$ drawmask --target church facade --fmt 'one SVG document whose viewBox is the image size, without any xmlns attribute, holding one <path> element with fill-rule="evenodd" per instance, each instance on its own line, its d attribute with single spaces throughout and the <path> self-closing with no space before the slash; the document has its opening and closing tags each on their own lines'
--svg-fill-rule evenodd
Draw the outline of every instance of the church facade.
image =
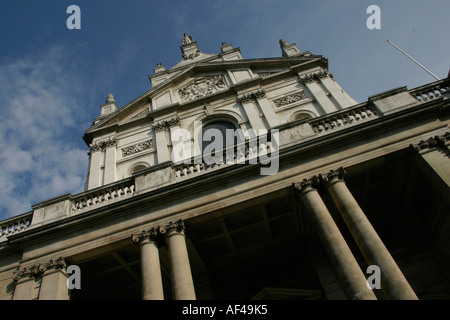
<svg viewBox="0 0 450 320">
<path fill-rule="evenodd" d="M 100 107 L 100 115 L 86 131 L 83 138 L 89 148 L 89 169 L 85 190 L 77 195 L 66 194 L 34 204 L 31 211 L 0 222 L 0 299 L 31 300 L 59 299 L 64 300 L 141 299 L 151 300 L 264 299 L 383 300 L 450 299 L 450 146 L 449 78 L 411 89 L 400 87 L 371 96 L 366 102 L 358 103 L 347 94 L 328 70 L 328 60 L 280 39 L 281 57 L 244 59 L 239 49 L 223 42 L 218 54 L 203 54 L 193 37 L 185 34 L 181 44 L 182 61 L 167 70 L 160 62 L 149 77 L 151 89 L 119 109 L 111 93 Z"/>
</svg>

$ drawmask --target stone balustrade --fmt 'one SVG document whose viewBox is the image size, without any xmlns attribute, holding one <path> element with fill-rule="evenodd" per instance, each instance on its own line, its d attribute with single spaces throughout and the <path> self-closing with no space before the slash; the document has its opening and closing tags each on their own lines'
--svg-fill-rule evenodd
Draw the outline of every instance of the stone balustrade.
<svg viewBox="0 0 450 320">
<path fill-rule="evenodd" d="M 33 214 L 33 212 L 29 212 L 24 214 L 10 218 L 6 220 L 0 222 L 0 239 L 6 238 L 8 236 L 25 230 L 30 226 Z"/>
<path fill-rule="evenodd" d="M 135 191 L 134 179 L 127 179 L 119 183 L 115 183 L 109 186 L 104 187 L 85 193 L 75 196 L 72 200 L 72 212 L 80 210 L 87 207 L 90 207 L 129 195 L 134 193 Z"/>
<path fill-rule="evenodd" d="M 369 118 L 375 118 L 379 117 L 377 113 L 373 107 L 365 105 L 356 105 L 358 106 L 347 109 L 341 111 L 337 113 L 314 119 L 309 122 L 313 129 L 315 133 L 320 134 L 328 131 L 333 130 L 344 127 Z"/>
<path fill-rule="evenodd" d="M 230 165 L 252 163 L 256 163 L 256 160 L 259 154 L 266 153 L 270 154 L 272 147 L 272 143 L 269 141 L 265 144 L 249 142 L 249 139 L 244 143 L 240 144 L 220 150 L 212 154 L 211 157 L 196 158 L 192 157 L 188 163 L 184 163 L 174 164 L 172 168 L 176 179 L 180 179 L 184 177 L 190 176 L 226 166 Z"/>
<path fill-rule="evenodd" d="M 420 87 L 410 91 L 411 95 L 416 98 L 416 100 L 420 102 L 424 102 L 440 98 L 446 94 L 450 94 L 450 82 L 448 79 L 444 79 L 444 80 Z"/>
</svg>

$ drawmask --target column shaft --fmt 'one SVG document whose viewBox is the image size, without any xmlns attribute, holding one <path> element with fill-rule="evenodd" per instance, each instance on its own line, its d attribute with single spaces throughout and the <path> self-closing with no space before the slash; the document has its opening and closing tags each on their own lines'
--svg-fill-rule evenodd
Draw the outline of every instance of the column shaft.
<svg viewBox="0 0 450 320">
<path fill-rule="evenodd" d="M 163 300 L 164 298 L 162 279 L 159 255 L 159 249 L 157 241 L 158 231 L 157 227 L 147 231 L 143 231 L 141 234 L 133 236 L 133 242 L 139 242 L 141 259 L 142 297 L 143 300 Z"/>
<path fill-rule="evenodd" d="M 39 300 L 69 300 L 70 296 L 68 287 L 67 282 L 68 277 L 65 271 L 66 270 L 59 269 L 53 270 L 46 271 L 42 278 L 41 286 L 39 296 Z"/>
<path fill-rule="evenodd" d="M 195 291 L 192 276 L 189 260 L 186 244 L 184 229 L 183 231 L 178 228 L 170 228 L 167 234 L 169 254 L 171 265 L 171 272 L 173 293 L 176 300 L 192 300 L 196 299 Z"/>
<path fill-rule="evenodd" d="M 372 290 L 367 286 L 367 282 L 365 277 L 351 251 L 344 239 L 327 208 L 317 191 L 310 186 L 306 186 L 301 190 L 300 199 L 307 209 L 313 216 L 316 223 L 318 235 L 324 247 L 337 275 L 340 282 L 348 298 L 354 300 L 376 300 L 376 297 Z"/>
<path fill-rule="evenodd" d="M 142 300 L 163 300 L 164 298 L 161 271 L 159 255 L 159 250 L 157 244 L 153 241 L 149 239 L 143 239 L 140 244 L 141 260 L 142 288 Z"/>
<path fill-rule="evenodd" d="M 340 212 L 345 222 L 356 241 L 368 264 L 379 266 L 381 271 L 381 286 L 386 295 L 390 298 L 399 300 L 401 299 L 408 300 L 417 299 L 416 295 L 401 271 L 385 246 L 374 229 L 354 198 L 343 180 L 335 176 L 330 179 L 327 183 L 327 189 Z"/>
</svg>

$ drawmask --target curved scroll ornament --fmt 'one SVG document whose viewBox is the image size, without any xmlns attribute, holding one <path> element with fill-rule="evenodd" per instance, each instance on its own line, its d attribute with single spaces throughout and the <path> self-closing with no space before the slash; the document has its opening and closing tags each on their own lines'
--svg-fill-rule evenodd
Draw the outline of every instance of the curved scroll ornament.
<svg viewBox="0 0 450 320">
<path fill-rule="evenodd" d="M 300 182 L 296 183 L 293 183 L 294 188 L 299 191 L 301 192 L 306 190 L 306 189 L 310 187 L 316 189 L 319 187 L 320 181 L 318 177 L 317 176 L 313 176 L 313 177 L 308 179 L 304 179 Z"/>
<path fill-rule="evenodd" d="M 36 278 L 43 275 L 47 270 L 52 269 L 58 270 L 59 269 L 64 269 L 68 266 L 62 257 L 55 260 L 51 259 L 47 263 L 41 264 L 35 264 L 27 268 L 23 268 L 18 271 L 14 272 L 13 277 L 13 281 L 17 281 L 25 277 Z"/>
<path fill-rule="evenodd" d="M 344 168 L 342 167 L 337 170 L 329 170 L 331 171 L 325 174 L 320 174 L 319 177 L 320 181 L 324 183 L 328 183 L 330 181 L 335 178 L 338 178 L 339 180 L 343 180 L 343 179 L 346 174 L 346 172 Z"/>
<path fill-rule="evenodd" d="M 227 88 L 228 87 L 224 76 L 222 75 L 218 75 L 214 76 L 206 76 L 197 78 L 193 81 L 184 87 L 179 89 L 178 91 L 181 101 L 185 102 L 194 100 L 213 93 L 218 92 Z"/>
<path fill-rule="evenodd" d="M 144 230 L 140 232 L 142 233 L 132 235 L 132 241 L 136 243 L 139 243 L 141 240 L 148 239 L 152 241 L 157 241 L 159 237 L 159 227 L 154 227 L 149 230 Z"/>
</svg>

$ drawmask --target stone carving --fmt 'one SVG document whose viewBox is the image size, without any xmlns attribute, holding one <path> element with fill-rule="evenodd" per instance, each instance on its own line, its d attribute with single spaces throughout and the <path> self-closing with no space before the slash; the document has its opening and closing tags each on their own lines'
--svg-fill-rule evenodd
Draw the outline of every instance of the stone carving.
<svg viewBox="0 0 450 320">
<path fill-rule="evenodd" d="M 261 98 L 265 96 L 265 90 L 263 89 L 258 89 L 258 90 L 251 92 L 246 93 L 238 96 L 237 98 L 237 102 L 242 103 L 240 104 L 251 102 L 249 101 L 255 100 Z"/>
<path fill-rule="evenodd" d="M 300 92 L 295 93 L 276 99 L 273 100 L 276 106 L 279 107 L 295 102 L 299 101 L 306 98 L 304 91 L 300 91 Z"/>
<path fill-rule="evenodd" d="M 257 72 L 258 75 L 262 77 L 270 76 L 271 75 L 276 73 L 278 72 Z"/>
<path fill-rule="evenodd" d="M 223 75 L 217 75 L 215 76 L 206 76 L 197 78 L 193 81 L 184 87 L 179 89 L 178 91 L 181 101 L 185 102 L 193 100 L 225 89 L 228 87 Z"/>
<path fill-rule="evenodd" d="M 156 131 L 160 131 L 166 129 L 167 129 L 178 124 L 179 123 L 179 119 L 178 116 L 176 116 L 174 117 L 158 121 L 153 124 L 152 128 Z"/>
<path fill-rule="evenodd" d="M 113 136 L 99 141 L 93 142 L 90 145 L 90 151 L 93 152 L 98 151 L 102 150 L 101 151 L 105 150 L 105 149 L 116 145 L 117 140 L 115 136 Z"/>
<path fill-rule="evenodd" d="M 184 33 L 184 36 L 182 40 L 182 44 L 185 45 L 189 44 L 193 42 L 193 37 L 188 35 L 187 33 Z"/>
<path fill-rule="evenodd" d="M 134 243 L 138 243 L 142 240 L 147 239 L 157 242 L 159 246 L 162 244 L 164 235 L 172 230 L 176 230 L 177 232 L 184 233 L 185 231 L 185 226 L 184 221 L 180 219 L 175 222 L 170 222 L 166 225 L 160 226 L 156 226 L 148 230 L 144 230 L 137 234 L 132 234 L 132 240 Z"/>
<path fill-rule="evenodd" d="M 450 132 L 447 132 L 443 135 L 433 137 L 435 138 L 430 138 L 426 140 L 422 140 L 417 144 L 411 144 L 412 147 L 417 151 L 423 150 L 424 149 L 428 149 L 435 148 L 439 146 L 440 146 L 444 147 L 446 142 L 446 141 L 450 140 Z"/>
<path fill-rule="evenodd" d="M 333 75 L 326 70 L 320 70 L 320 71 L 307 74 L 299 77 L 300 82 L 304 84 L 305 84 L 317 81 L 323 78 L 324 78 L 328 77 L 333 78 Z"/>
<path fill-rule="evenodd" d="M 345 169 L 342 167 L 341 167 L 337 170 L 330 170 L 328 173 L 324 174 L 319 174 L 319 177 L 318 177 L 321 182 L 326 183 L 330 181 L 335 178 L 337 178 L 341 180 L 343 179 L 346 173 Z"/>
<path fill-rule="evenodd" d="M 164 234 L 169 231 L 174 230 L 175 230 L 178 232 L 184 232 L 185 230 L 185 226 L 184 221 L 180 219 L 181 220 L 179 220 L 175 222 L 169 222 L 169 224 L 164 226 L 160 227 L 159 231 L 163 234 Z"/>
<path fill-rule="evenodd" d="M 35 264 L 30 267 L 27 268 L 23 268 L 13 274 L 13 280 L 16 281 L 20 280 L 22 278 L 27 277 L 31 277 L 36 278 L 43 275 L 44 274 L 46 270 L 53 269 L 65 269 L 67 266 L 65 261 L 63 258 L 59 258 L 55 260 L 50 260 L 46 263 L 42 264 Z"/>
<path fill-rule="evenodd" d="M 154 227 L 149 230 L 144 230 L 139 234 L 132 235 L 132 241 L 136 243 L 137 243 L 144 239 L 148 239 L 152 241 L 158 241 L 160 236 L 159 229 L 159 227 Z"/>
<path fill-rule="evenodd" d="M 195 50 L 194 52 L 188 54 L 184 52 L 182 56 L 184 60 L 192 60 L 198 56 L 200 55 L 200 51 L 199 50 Z"/>
<path fill-rule="evenodd" d="M 301 182 L 297 183 L 293 183 L 293 187 L 297 190 L 301 191 L 307 188 L 307 187 L 318 188 L 318 187 L 320 183 L 319 178 L 316 176 L 311 177 L 313 178 L 307 179 L 303 179 Z"/>
<path fill-rule="evenodd" d="M 121 149 L 122 153 L 122 157 L 128 156 L 145 150 L 153 148 L 152 147 L 152 139 L 149 139 L 149 140 L 130 146 L 126 147 Z"/>
<path fill-rule="evenodd" d="M 146 109 L 142 111 L 137 114 L 130 119 L 132 119 L 143 118 L 147 116 L 149 112 L 149 111 L 150 110 Z"/>
</svg>

